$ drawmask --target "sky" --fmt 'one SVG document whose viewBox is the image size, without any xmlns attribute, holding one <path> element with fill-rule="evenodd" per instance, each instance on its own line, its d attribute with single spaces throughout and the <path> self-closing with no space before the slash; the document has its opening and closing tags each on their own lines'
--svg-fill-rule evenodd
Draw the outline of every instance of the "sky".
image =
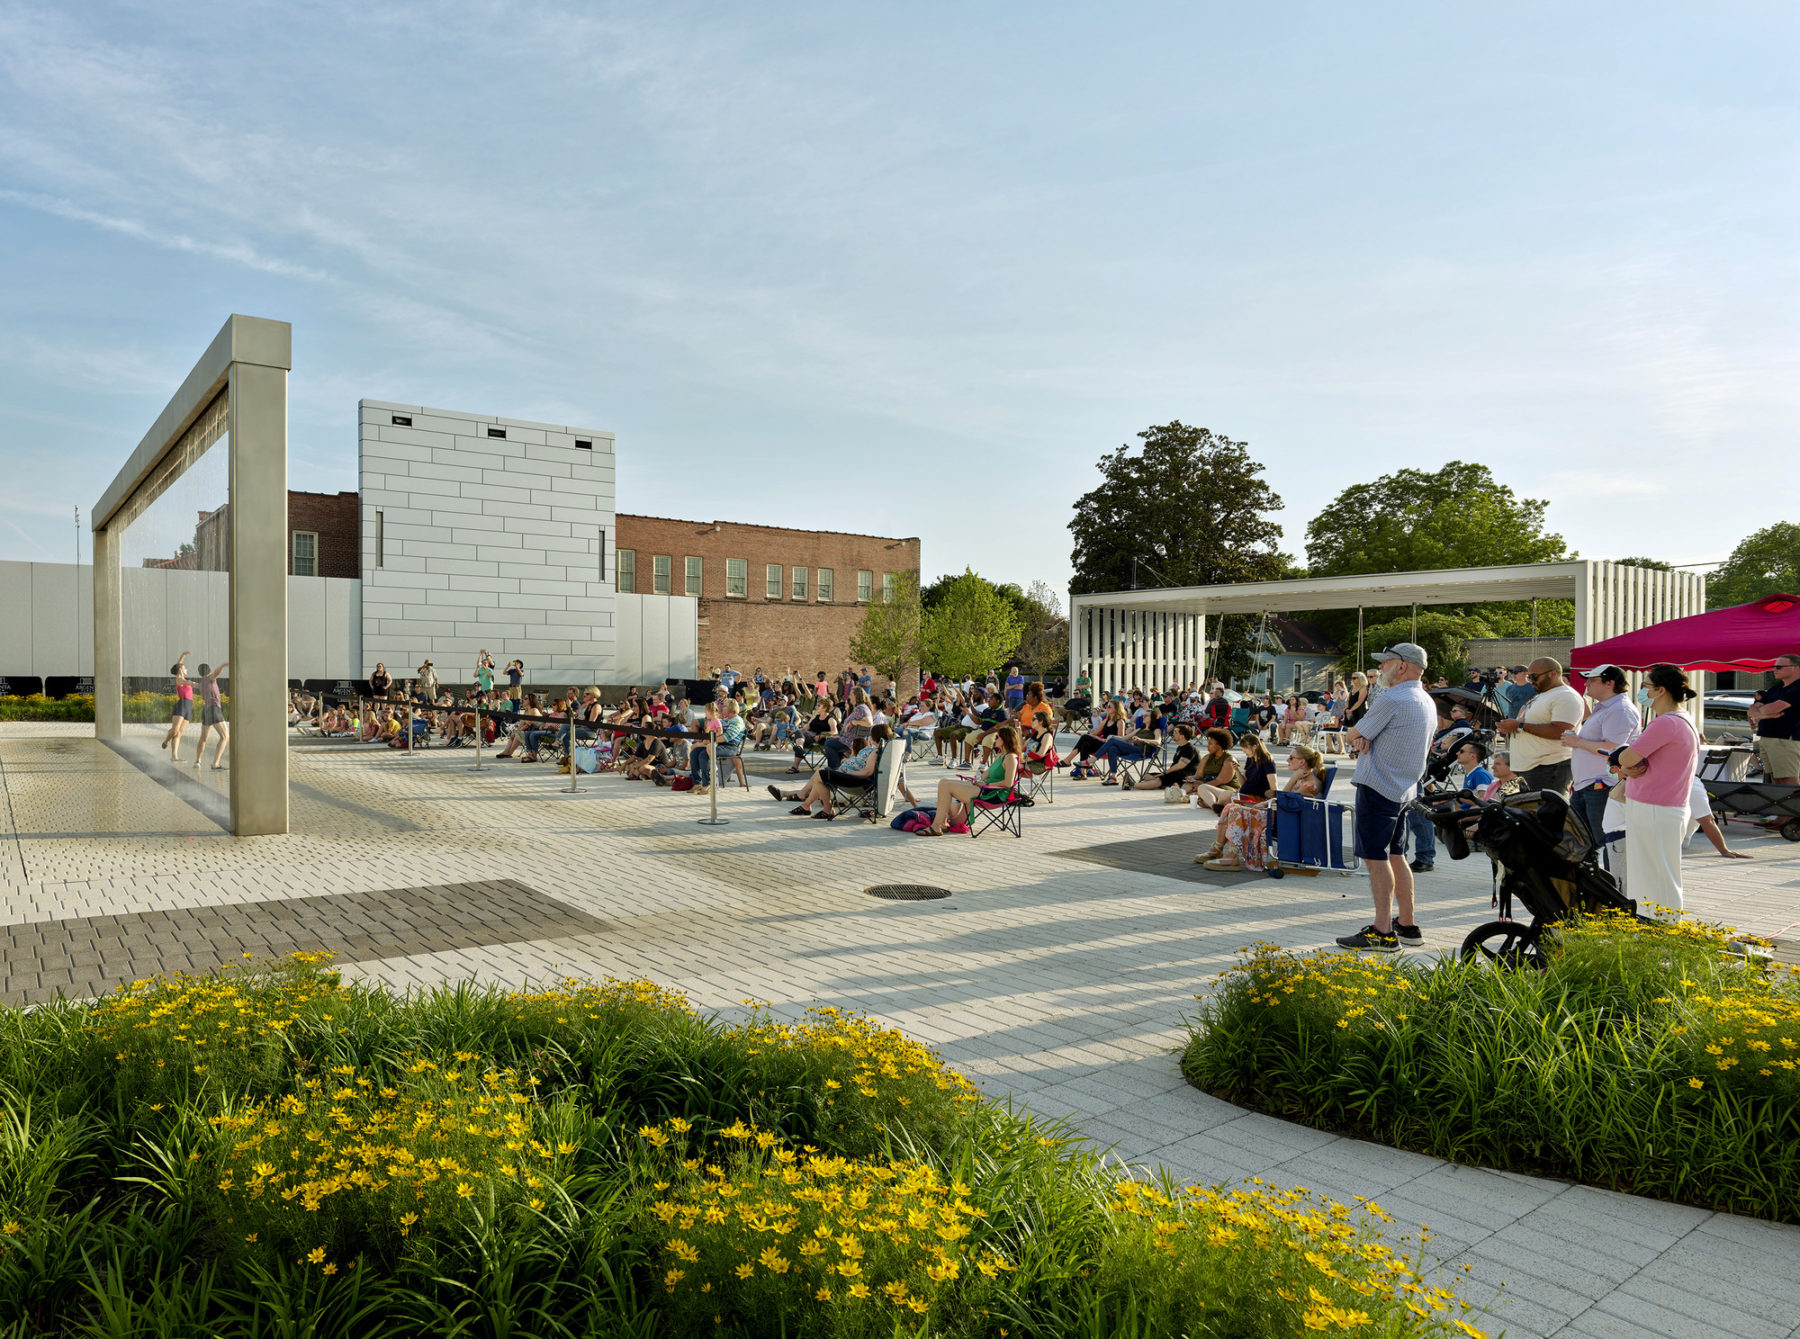
<svg viewBox="0 0 1800 1339">
<path fill-rule="evenodd" d="M 1303 556 L 1306 525 L 1344 488 L 1399 468 L 1478 459 L 1520 494 L 1550 499 L 1549 521 L 1583 556 L 1718 561 L 1752 530 L 1800 515 L 1792 467 L 1800 395 L 1800 7 L 1783 4 L 1404 5 L 683 3 L 0 3 L 0 559 L 69 560 L 83 517 L 230 312 L 292 321 L 290 486 L 325 491 L 356 488 L 356 400 L 369 397 L 616 431 L 622 511 L 922 538 L 924 578 L 969 566 L 996 580 L 1067 587 L 1072 504 L 1098 481 L 1096 460 L 1150 425 L 1178 419 L 1246 442 L 1281 497 L 1286 549 Z"/>
</svg>

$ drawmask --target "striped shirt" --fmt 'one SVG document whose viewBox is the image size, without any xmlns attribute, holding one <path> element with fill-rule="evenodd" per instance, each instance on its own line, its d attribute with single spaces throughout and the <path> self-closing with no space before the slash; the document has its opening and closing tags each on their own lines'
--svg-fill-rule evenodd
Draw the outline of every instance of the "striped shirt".
<svg viewBox="0 0 1800 1339">
<path fill-rule="evenodd" d="M 1416 796 L 1425 765 L 1430 742 L 1436 727 L 1436 709 L 1419 680 L 1408 680 L 1383 690 L 1355 729 L 1369 742 L 1368 750 L 1357 762 L 1353 782 L 1358 786 L 1366 786 L 1402 805 Z"/>
</svg>

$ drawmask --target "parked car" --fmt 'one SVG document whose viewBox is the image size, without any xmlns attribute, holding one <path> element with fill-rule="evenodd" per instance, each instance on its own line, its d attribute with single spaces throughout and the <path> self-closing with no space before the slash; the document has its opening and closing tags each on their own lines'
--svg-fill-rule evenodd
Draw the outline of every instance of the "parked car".
<svg viewBox="0 0 1800 1339">
<path fill-rule="evenodd" d="M 1755 701 L 1752 693 L 1739 690 L 1714 690 L 1706 693 L 1703 700 L 1703 737 L 1709 742 L 1724 742 L 1728 738 L 1748 738 L 1754 733 L 1747 716 L 1747 708 Z"/>
</svg>

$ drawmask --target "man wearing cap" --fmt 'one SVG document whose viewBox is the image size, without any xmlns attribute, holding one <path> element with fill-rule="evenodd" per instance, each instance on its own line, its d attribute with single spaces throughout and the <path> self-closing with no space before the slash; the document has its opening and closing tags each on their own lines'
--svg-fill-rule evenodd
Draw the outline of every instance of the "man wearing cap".
<svg viewBox="0 0 1800 1339">
<path fill-rule="evenodd" d="M 1366 864 L 1374 907 L 1374 921 L 1357 933 L 1335 941 L 1344 948 L 1388 952 L 1424 943 L 1414 915 L 1414 877 L 1405 857 L 1406 806 L 1416 796 L 1436 722 L 1436 709 L 1420 682 L 1428 663 L 1425 651 L 1414 643 L 1400 643 L 1375 653 L 1382 692 L 1346 736 L 1350 750 L 1360 755 L 1353 778 L 1357 795 L 1355 807 L 1355 852 Z"/>
<path fill-rule="evenodd" d="M 1747 717 L 1754 723 L 1766 781 L 1776 784 L 1800 785 L 1800 652 L 1777 656 L 1773 668 L 1776 685 L 1757 694 L 1757 700 L 1748 708 Z"/>
<path fill-rule="evenodd" d="M 1508 680 L 1498 686 L 1496 693 L 1504 709 L 1504 715 L 1509 718 L 1517 718 L 1520 712 L 1537 692 L 1531 681 L 1527 665 L 1517 665 L 1508 669 Z"/>
<path fill-rule="evenodd" d="M 1527 671 L 1536 694 L 1527 702 L 1516 719 L 1501 720 L 1496 726 L 1498 733 L 1511 739 L 1509 752 L 1512 769 L 1524 779 L 1528 791 L 1552 791 L 1567 796 L 1572 777 L 1571 748 L 1563 742 L 1565 734 L 1576 729 L 1586 713 L 1581 696 L 1564 682 L 1561 663 L 1546 656 L 1530 663 Z"/>
<path fill-rule="evenodd" d="M 1604 814 L 1612 786 L 1617 780 L 1610 768 L 1609 755 L 1618 748 L 1633 742 L 1642 731 L 1642 717 L 1626 691 L 1625 673 L 1614 665 L 1602 665 L 1587 673 L 1585 689 L 1595 706 L 1578 728 L 1564 733 L 1561 741 L 1572 749 L 1572 775 L 1571 808 L 1582 818 L 1596 847 L 1605 850 Z"/>
</svg>

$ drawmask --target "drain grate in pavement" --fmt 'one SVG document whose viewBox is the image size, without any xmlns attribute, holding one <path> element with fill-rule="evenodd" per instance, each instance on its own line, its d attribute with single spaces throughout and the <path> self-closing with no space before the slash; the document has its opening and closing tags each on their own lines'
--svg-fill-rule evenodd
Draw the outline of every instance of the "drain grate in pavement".
<svg viewBox="0 0 1800 1339">
<path fill-rule="evenodd" d="M 950 896 L 949 890 L 933 886 L 910 884 L 896 884 L 892 885 L 875 885 L 864 890 L 868 895 L 886 900 L 907 901 L 919 901 L 946 898 Z"/>
</svg>

